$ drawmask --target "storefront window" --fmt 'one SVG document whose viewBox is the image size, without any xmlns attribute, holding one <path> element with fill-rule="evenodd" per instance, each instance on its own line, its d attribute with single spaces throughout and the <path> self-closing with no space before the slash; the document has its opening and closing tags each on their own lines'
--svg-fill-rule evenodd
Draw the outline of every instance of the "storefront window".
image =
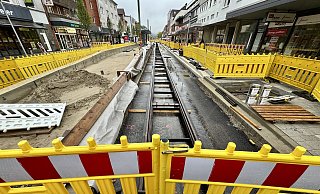
<svg viewBox="0 0 320 194">
<path fill-rule="evenodd" d="M 215 38 L 215 43 L 222 43 L 225 35 L 225 28 L 221 29 L 218 29 L 217 31 L 216 40 Z"/>
<path fill-rule="evenodd" d="M 272 53 L 281 52 L 285 43 L 286 39 L 288 38 L 288 34 L 290 30 L 291 27 L 283 27 L 279 28 L 268 28 L 267 31 L 266 37 L 264 38 L 263 43 L 261 49 L 261 51 L 267 53 L 271 52 Z"/>
<path fill-rule="evenodd" d="M 296 26 L 284 53 L 290 55 L 302 55 L 316 57 L 320 57 L 320 28 L 320 24 L 315 24 L 311 25 L 308 25 Z"/>
</svg>

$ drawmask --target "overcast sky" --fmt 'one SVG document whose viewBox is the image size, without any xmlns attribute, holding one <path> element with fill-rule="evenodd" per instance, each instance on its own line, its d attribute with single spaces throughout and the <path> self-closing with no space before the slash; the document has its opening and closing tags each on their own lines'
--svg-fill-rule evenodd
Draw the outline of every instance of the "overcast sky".
<svg viewBox="0 0 320 194">
<path fill-rule="evenodd" d="M 140 0 L 141 12 L 141 19 L 142 25 L 147 26 L 147 19 L 149 19 L 149 23 L 152 28 L 152 33 L 156 33 L 162 31 L 164 26 L 166 23 L 167 14 L 170 9 L 180 9 L 185 3 L 189 3 L 190 0 Z M 118 3 L 118 8 L 124 8 L 125 10 L 126 15 L 130 15 L 136 19 L 138 22 L 137 11 L 137 0 L 115 0 L 116 3 Z"/>
</svg>

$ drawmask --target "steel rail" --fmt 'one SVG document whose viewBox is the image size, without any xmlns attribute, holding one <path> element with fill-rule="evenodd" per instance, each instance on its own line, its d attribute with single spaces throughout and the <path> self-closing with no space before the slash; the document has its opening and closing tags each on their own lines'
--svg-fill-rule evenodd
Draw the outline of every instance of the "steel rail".
<svg viewBox="0 0 320 194">
<path fill-rule="evenodd" d="M 194 126 L 190 118 L 189 113 L 186 107 L 176 86 L 168 68 L 168 65 L 161 52 L 159 48 L 159 45 L 155 45 L 153 52 L 152 75 L 150 83 L 149 98 L 148 106 L 146 112 L 147 117 L 145 122 L 144 137 L 144 141 L 151 141 L 152 130 L 153 126 L 153 114 L 154 106 L 157 108 L 161 107 L 161 105 L 154 104 L 155 84 L 155 73 L 156 61 L 158 57 L 163 62 L 163 66 L 165 75 L 160 75 L 157 77 L 166 77 L 169 82 L 164 82 L 165 84 L 169 84 L 169 87 L 172 92 L 156 92 L 163 94 L 172 94 L 172 99 L 177 100 L 178 107 L 175 103 L 171 109 L 178 108 L 180 115 L 179 115 L 182 122 L 183 132 L 187 133 L 188 137 L 184 138 L 180 138 L 170 137 L 168 141 L 175 142 L 188 142 L 192 147 L 197 139 L 196 131 Z M 163 105 L 162 107 L 167 107 L 165 106 Z"/>
</svg>

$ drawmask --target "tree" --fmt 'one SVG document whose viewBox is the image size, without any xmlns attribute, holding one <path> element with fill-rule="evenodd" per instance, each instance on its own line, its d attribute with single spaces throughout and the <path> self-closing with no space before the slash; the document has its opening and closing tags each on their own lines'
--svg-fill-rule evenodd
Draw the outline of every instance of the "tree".
<svg viewBox="0 0 320 194">
<path fill-rule="evenodd" d="M 132 34 L 135 35 L 136 35 L 136 30 L 134 25 L 132 25 Z"/>
<path fill-rule="evenodd" d="M 109 17 L 107 19 L 107 27 L 110 32 L 110 34 L 113 26 L 113 25 Z"/>
<path fill-rule="evenodd" d="M 158 32 L 157 37 L 158 38 L 162 38 L 162 32 Z"/>
<path fill-rule="evenodd" d="M 119 32 L 122 33 L 123 31 L 123 25 L 121 20 L 119 20 L 118 25 Z"/>
<path fill-rule="evenodd" d="M 83 29 L 86 29 L 84 30 L 89 31 L 91 23 L 91 21 L 92 21 L 90 16 L 87 11 L 83 3 L 83 0 L 77 0 L 77 15 L 80 21 L 80 23 Z"/>
</svg>

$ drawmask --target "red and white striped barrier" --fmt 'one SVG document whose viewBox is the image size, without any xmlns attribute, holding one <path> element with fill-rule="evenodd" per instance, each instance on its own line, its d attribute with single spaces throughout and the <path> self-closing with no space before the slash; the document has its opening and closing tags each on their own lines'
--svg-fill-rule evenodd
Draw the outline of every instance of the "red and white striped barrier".
<svg viewBox="0 0 320 194">
<path fill-rule="evenodd" d="M 203 181 L 232 183 L 245 184 L 269 186 L 291 188 L 295 188 L 315 190 L 320 190 L 320 166 L 315 166 L 291 164 L 268 162 L 246 161 L 205 158 L 181 157 L 172 157 L 171 166 L 170 179 Z"/>
<path fill-rule="evenodd" d="M 0 159 L 0 183 L 9 182 L 40 180 L 52 179 L 71 178 L 82 177 L 105 176 L 112 175 L 139 174 L 152 173 L 152 155 L 151 151 L 134 151 L 130 152 L 118 152 L 102 153 L 90 154 L 68 155 L 61 155 L 37 157 L 13 158 L 8 158 Z"/>
</svg>

